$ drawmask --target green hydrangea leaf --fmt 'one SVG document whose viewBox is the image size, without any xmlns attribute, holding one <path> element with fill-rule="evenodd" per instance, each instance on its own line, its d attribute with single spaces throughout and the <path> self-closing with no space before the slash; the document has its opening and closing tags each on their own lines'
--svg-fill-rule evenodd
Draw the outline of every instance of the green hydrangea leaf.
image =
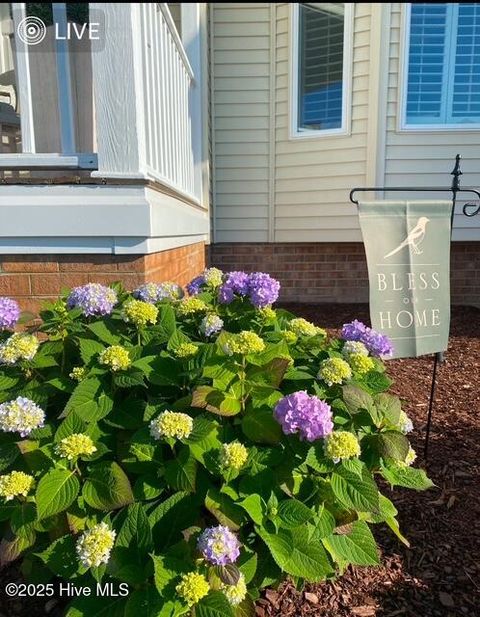
<svg viewBox="0 0 480 617">
<path fill-rule="evenodd" d="M 102 510 L 108 510 L 117 509 L 131 503 L 134 499 L 130 483 L 128 477 L 118 464 L 114 462 L 103 462 L 92 466 L 90 475 L 85 482 L 82 493 L 86 503 L 95 509 Z"/>
<path fill-rule="evenodd" d="M 78 478 L 71 471 L 60 469 L 53 469 L 42 477 L 37 486 L 35 498 L 36 498 L 38 520 L 42 520 L 66 509 L 71 505 L 78 495 L 80 488 L 80 484 Z"/>
</svg>

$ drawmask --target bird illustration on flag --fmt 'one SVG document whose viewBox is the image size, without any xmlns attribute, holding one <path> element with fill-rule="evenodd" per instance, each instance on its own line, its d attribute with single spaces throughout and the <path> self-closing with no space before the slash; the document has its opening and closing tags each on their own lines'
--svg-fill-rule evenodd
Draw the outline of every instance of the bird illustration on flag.
<svg viewBox="0 0 480 617">
<path fill-rule="evenodd" d="M 411 246 L 414 252 L 414 253 L 418 255 L 422 253 L 419 247 L 425 236 L 426 228 L 427 223 L 431 221 L 426 217 L 420 217 L 416 225 L 410 232 L 406 238 L 401 242 L 399 246 L 383 257 L 386 259 L 396 254 L 406 247 Z"/>
</svg>

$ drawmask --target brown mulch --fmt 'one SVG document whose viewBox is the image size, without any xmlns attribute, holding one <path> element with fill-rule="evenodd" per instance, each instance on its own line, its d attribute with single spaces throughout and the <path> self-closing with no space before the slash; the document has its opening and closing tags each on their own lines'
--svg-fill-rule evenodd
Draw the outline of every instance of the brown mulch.
<svg viewBox="0 0 480 617">
<path fill-rule="evenodd" d="M 277 591 L 267 590 L 257 606 L 257 617 L 458 617 L 480 617 L 480 309 L 459 307 L 453 309 L 450 345 L 443 364 L 439 368 L 427 470 L 437 488 L 424 492 L 397 489 L 388 494 L 398 508 L 401 529 L 412 545 L 410 550 L 400 544 L 392 534 L 379 527 L 376 535 L 381 548 L 382 564 L 379 568 L 351 568 L 334 582 L 306 586 L 304 591 L 296 591 L 291 583 L 286 583 Z M 393 389 L 405 402 L 404 407 L 414 422 L 415 430 L 410 436 L 419 456 L 418 465 L 425 465 L 422 454 L 433 361 L 431 356 L 414 359 L 393 360 L 388 363 L 389 375 L 396 380 Z M 288 309 L 334 332 L 339 325 L 355 317 L 369 323 L 366 305 L 288 305 Z"/>
<path fill-rule="evenodd" d="M 376 534 L 382 551 L 382 565 L 378 568 L 351 568 L 337 581 L 308 586 L 302 591 L 297 591 L 287 582 L 278 591 L 267 590 L 257 604 L 257 617 L 480 617 L 480 387 L 480 309 L 458 307 L 453 310 L 450 346 L 439 372 L 429 459 L 426 469 L 438 488 L 419 493 L 402 489 L 392 491 L 389 495 L 397 506 L 402 530 L 411 543 L 410 550 L 401 545 L 393 535 L 379 526 Z M 405 409 L 415 423 L 415 429 L 411 436 L 422 466 L 423 441 L 432 369 L 432 357 L 389 361 L 388 372 L 396 380 L 393 389 L 405 402 Z M 368 308 L 364 305 L 289 305 L 289 309 L 327 328 L 333 333 L 339 325 L 354 318 L 368 322 Z M 0 594 L 0 617 L 59 615 L 63 613 L 60 607 L 47 599 L 7 600 Z M 19 575 L 14 567 L 0 573 L 0 589 L 8 581 L 19 581 Z"/>
</svg>

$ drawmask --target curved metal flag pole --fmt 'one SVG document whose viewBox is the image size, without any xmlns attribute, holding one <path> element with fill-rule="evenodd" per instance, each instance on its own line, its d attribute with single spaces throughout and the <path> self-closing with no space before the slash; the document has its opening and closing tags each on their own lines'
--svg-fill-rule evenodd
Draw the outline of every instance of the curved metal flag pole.
<svg viewBox="0 0 480 617">
<path fill-rule="evenodd" d="M 460 177 L 463 173 L 460 167 L 461 155 L 457 153 L 454 168 L 451 173 L 452 177 L 451 187 L 414 187 L 410 186 L 396 187 L 356 187 L 351 190 L 349 196 L 351 202 L 358 206 L 358 200 L 355 199 L 355 192 L 382 192 L 386 191 L 397 192 L 450 192 L 452 196 L 452 209 L 450 231 L 450 239 L 453 229 L 453 223 L 457 198 L 458 193 L 469 193 L 475 195 L 474 201 L 480 201 L 480 194 L 479 190 L 472 188 L 460 188 Z M 424 452 L 425 460 L 427 460 L 433 410 L 435 395 L 438 366 L 443 360 L 443 352 L 436 352 L 434 358 L 430 395 L 428 408 Z M 462 211 L 465 216 L 472 217 L 480 214 L 480 203 L 475 203 L 469 202 L 464 204 Z"/>
</svg>

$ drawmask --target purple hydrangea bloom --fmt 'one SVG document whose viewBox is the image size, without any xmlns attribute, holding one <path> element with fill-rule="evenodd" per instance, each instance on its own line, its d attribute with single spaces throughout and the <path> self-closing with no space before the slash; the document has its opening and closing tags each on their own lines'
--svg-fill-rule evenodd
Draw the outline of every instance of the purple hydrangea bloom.
<svg viewBox="0 0 480 617">
<path fill-rule="evenodd" d="M 278 298 L 280 287 L 280 283 L 269 275 L 261 272 L 255 272 L 249 275 L 249 293 L 252 304 L 257 308 L 262 308 L 275 302 Z"/>
<path fill-rule="evenodd" d="M 200 294 L 201 288 L 205 283 L 205 279 L 203 275 L 200 275 L 191 280 L 186 286 L 186 288 L 188 292 L 191 296 Z"/>
<path fill-rule="evenodd" d="M 366 334 L 369 329 L 366 325 L 356 319 L 351 322 L 343 325 L 342 331 L 341 335 L 343 339 L 353 341 L 362 341 Z"/>
<path fill-rule="evenodd" d="M 391 356 L 393 353 L 393 345 L 389 337 L 380 333 L 370 329 L 367 335 L 362 342 L 363 342 L 369 351 L 373 356 Z"/>
<path fill-rule="evenodd" d="M 110 314 L 118 300 L 116 292 L 112 288 L 96 283 L 90 283 L 85 285 L 73 288 L 70 293 L 67 300 L 67 304 L 69 308 L 73 308 L 77 307 L 81 308 L 85 316 L 100 315 L 102 316 Z"/>
<path fill-rule="evenodd" d="M 223 284 L 220 288 L 218 294 L 218 301 L 222 304 L 229 304 L 233 301 L 234 297 L 234 293 L 233 289 L 226 284 Z"/>
<path fill-rule="evenodd" d="M 274 412 L 276 419 L 280 423 L 285 434 L 290 434 L 299 433 L 300 439 L 311 442 L 324 437 L 325 437 L 333 431 L 332 413 L 329 405 L 314 395 L 310 395 L 305 391 L 299 391 L 286 396 L 277 403 Z"/>
<path fill-rule="evenodd" d="M 18 305 L 16 301 L 7 297 L 0 297 L 0 329 L 9 329 L 14 328 L 20 316 L 20 310 Z"/>
<path fill-rule="evenodd" d="M 199 537 L 197 545 L 198 549 L 206 560 L 215 565 L 225 565 L 234 563 L 240 554 L 240 544 L 235 534 L 231 532 L 229 528 L 225 526 L 218 526 L 205 529 Z"/>
<path fill-rule="evenodd" d="M 246 272 L 240 271 L 233 271 L 226 274 L 225 284 L 232 289 L 234 293 L 244 296 L 249 293 L 249 276 Z"/>
<path fill-rule="evenodd" d="M 358 320 L 354 320 L 351 322 L 343 325 L 341 336 L 344 340 L 357 341 L 362 342 L 373 356 L 388 356 L 393 354 L 393 346 L 388 336 L 382 334 L 370 328 Z"/>
</svg>

